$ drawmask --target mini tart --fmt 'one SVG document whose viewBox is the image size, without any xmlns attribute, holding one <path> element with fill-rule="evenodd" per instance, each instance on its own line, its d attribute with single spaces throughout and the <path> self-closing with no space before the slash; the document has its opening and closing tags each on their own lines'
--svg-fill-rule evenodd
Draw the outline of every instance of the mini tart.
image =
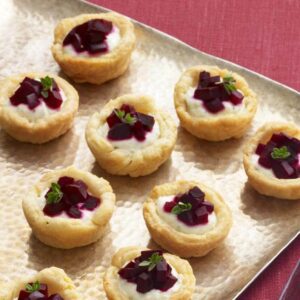
<svg viewBox="0 0 300 300">
<path fill-rule="evenodd" d="M 55 75 L 43 73 L 27 73 L 6 78 L 1 82 L 0 89 L 0 123 L 2 128 L 11 136 L 17 140 L 23 142 L 28 142 L 36 144 L 44 143 L 56 138 L 68 131 L 72 126 L 74 118 L 78 110 L 79 98 L 77 91 L 65 80 Z M 20 86 L 20 84 L 26 76 L 33 79 L 45 77 L 45 76 L 49 76 L 54 79 L 58 86 L 64 94 L 65 100 L 58 111 L 44 117 L 30 120 L 24 115 L 15 109 L 17 107 L 10 105 L 10 98 Z"/>
<path fill-rule="evenodd" d="M 118 271 L 127 263 L 131 261 L 140 255 L 142 251 L 151 249 L 132 246 L 133 247 L 128 247 L 122 248 L 117 252 L 113 255 L 111 266 L 107 270 L 104 276 L 103 285 L 107 296 L 109 300 L 138 300 L 129 298 L 124 291 L 120 289 L 119 282 L 118 284 L 119 278 Z M 177 291 L 172 294 L 169 300 L 186 300 L 191 299 L 193 293 L 195 288 L 195 278 L 191 267 L 188 261 L 182 259 L 174 255 L 168 253 L 164 253 L 163 256 L 166 259 L 167 263 L 171 265 L 182 278 L 181 285 Z"/>
<path fill-rule="evenodd" d="M 73 18 L 67 18 L 60 21 L 55 30 L 54 37 L 54 43 L 52 47 L 52 53 L 54 58 L 66 74 L 76 82 L 87 82 L 95 84 L 101 84 L 105 82 L 118 77 L 124 73 L 128 67 L 130 60 L 132 51 L 134 50 L 136 38 L 133 25 L 127 18 L 116 13 L 102 13 L 98 14 L 85 14 L 79 15 Z M 65 38 L 70 31 L 75 27 L 93 19 L 102 19 L 110 21 L 119 29 L 121 38 L 118 45 L 111 51 L 102 55 L 93 57 L 81 57 L 65 53 L 62 45 Z"/>
<path fill-rule="evenodd" d="M 295 124 L 291 123 L 268 123 L 261 127 L 253 137 L 249 141 L 245 147 L 244 150 L 243 162 L 245 171 L 248 177 L 249 182 L 254 189 L 260 193 L 264 195 L 291 200 L 295 200 L 300 199 L 300 178 L 292 179 L 279 179 L 275 177 L 268 176 L 259 171 L 255 166 L 251 160 L 251 156 L 255 153 L 257 145 L 261 143 L 264 144 L 268 142 L 274 133 L 284 133 L 290 136 L 295 138 L 300 139 L 300 129 Z"/>
<path fill-rule="evenodd" d="M 183 127 L 193 135 L 199 138 L 211 141 L 220 141 L 232 138 L 240 138 L 248 128 L 257 110 L 257 102 L 255 93 L 249 88 L 247 82 L 242 76 L 225 69 L 221 69 L 216 66 L 211 66 L 201 65 L 192 67 L 186 70 L 182 75 L 175 87 L 174 94 L 174 101 L 177 114 Z M 244 96 L 243 100 L 245 107 L 245 111 L 236 113 L 229 113 L 225 115 L 220 115 L 216 114 L 212 117 L 196 117 L 191 115 L 188 111 L 186 100 L 187 93 L 190 88 L 197 86 L 199 75 L 203 71 L 209 72 L 213 76 L 221 76 L 221 79 L 229 74 L 235 79 L 235 87 L 242 92 Z"/>
<path fill-rule="evenodd" d="M 169 114 L 162 110 L 157 109 L 154 105 L 152 98 L 147 96 L 125 95 L 108 102 L 101 111 L 100 113 L 94 113 L 87 124 L 86 133 L 86 139 L 89 147 L 96 159 L 99 165 L 109 173 L 117 175 L 127 175 L 134 177 L 147 175 L 157 170 L 170 156 L 175 144 L 177 136 L 177 128 L 172 118 Z M 152 143 L 146 147 L 141 149 L 127 149 L 115 148 L 109 140 L 98 133 L 100 127 L 104 125 L 108 117 L 115 109 L 120 108 L 123 104 L 127 104 L 133 106 L 135 110 L 141 113 L 152 115 L 159 126 L 160 133 L 157 139 Z"/>
<path fill-rule="evenodd" d="M 35 275 L 25 279 L 20 280 L 15 283 L 10 284 L 3 286 L 5 289 L 1 288 L 0 295 L 0 300 L 13 300 L 17 299 L 19 294 L 20 290 L 23 290 L 27 283 L 39 281 L 41 283 L 47 284 L 48 288 L 49 294 L 58 294 L 66 300 L 79 300 L 79 297 L 76 292 L 75 286 L 70 278 L 66 274 L 61 268 L 51 267 L 44 269 Z"/>
<path fill-rule="evenodd" d="M 41 179 L 30 191 L 22 203 L 25 216 L 32 229 L 34 235 L 41 241 L 47 245 L 58 248 L 67 249 L 88 245 L 98 240 L 103 235 L 105 228 L 111 217 L 114 210 L 115 202 L 115 196 L 109 183 L 105 180 L 90 173 L 79 170 L 72 166 L 65 169 L 50 172 L 44 175 Z M 58 216 L 54 217 L 50 217 L 44 214 L 43 209 L 38 200 L 51 185 L 51 183 L 56 182 L 61 176 L 68 176 L 77 180 L 81 180 L 88 186 L 88 190 L 91 195 L 100 199 L 101 203 L 94 211 L 89 220 L 66 218 Z"/>
<path fill-rule="evenodd" d="M 232 225 L 232 215 L 227 205 L 218 193 L 199 182 L 187 181 L 184 180 L 171 183 L 168 183 L 154 187 L 144 204 L 143 213 L 146 224 L 153 240 L 165 249 L 181 257 L 197 257 L 204 256 L 219 245 L 225 239 L 229 232 Z M 207 232 L 200 234 L 189 234 L 177 231 L 159 216 L 157 209 L 157 202 L 158 198 L 163 196 L 183 194 L 195 186 L 199 187 L 205 194 L 205 199 L 214 205 L 214 210 L 217 220 L 215 226 Z"/>
</svg>

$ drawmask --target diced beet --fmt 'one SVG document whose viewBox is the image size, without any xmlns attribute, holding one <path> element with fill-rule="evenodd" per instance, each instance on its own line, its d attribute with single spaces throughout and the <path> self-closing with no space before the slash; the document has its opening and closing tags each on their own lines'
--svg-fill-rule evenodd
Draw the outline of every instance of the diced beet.
<svg viewBox="0 0 300 300">
<path fill-rule="evenodd" d="M 171 212 L 174 206 L 176 206 L 177 203 L 173 200 L 173 201 L 166 202 L 164 205 L 164 207 L 163 207 L 165 212 Z"/>
<path fill-rule="evenodd" d="M 60 177 L 58 181 L 58 183 L 61 187 L 69 184 L 73 184 L 74 183 L 74 179 L 72 177 L 64 176 L 62 177 Z"/>
<path fill-rule="evenodd" d="M 201 89 L 196 89 L 194 93 L 194 98 L 204 101 L 206 101 L 210 100 L 211 96 L 211 92 L 210 88 L 205 88 Z"/>
<path fill-rule="evenodd" d="M 161 289 L 161 291 L 167 291 L 169 289 L 176 283 L 177 279 L 177 278 L 172 275 L 168 276 L 168 277 L 163 286 Z"/>
<path fill-rule="evenodd" d="M 112 128 L 114 125 L 122 123 L 122 122 L 117 115 L 116 116 L 115 109 L 109 116 L 106 120 L 109 126 L 109 128 Z"/>
<path fill-rule="evenodd" d="M 272 168 L 277 178 L 282 179 L 288 179 L 297 178 L 297 174 L 296 170 L 294 170 L 292 166 L 290 166 L 288 162 L 284 161 L 279 161 L 281 162 L 274 163 L 272 166 Z"/>
<path fill-rule="evenodd" d="M 51 92 L 51 90 L 48 94 L 48 97 L 43 99 L 47 106 L 52 109 L 59 109 L 61 106 L 63 101 L 59 91 L 55 91 Z"/>
<path fill-rule="evenodd" d="M 108 133 L 108 138 L 112 140 L 124 140 L 132 138 L 133 134 L 129 124 L 123 123 L 119 124 L 118 124 L 111 128 Z"/>
<path fill-rule="evenodd" d="M 269 155 L 264 155 L 266 156 L 260 156 L 258 161 L 260 165 L 268 169 L 270 169 L 272 167 L 272 163 L 271 158 Z"/>
<path fill-rule="evenodd" d="M 131 114 L 135 113 L 135 110 L 133 106 L 127 104 L 123 104 L 120 109 L 121 110 L 125 112 L 126 113 L 133 113 Z"/>
<path fill-rule="evenodd" d="M 163 282 L 167 276 L 168 270 L 168 265 L 166 261 L 165 260 L 161 261 L 161 262 L 157 264 L 156 269 L 156 281 Z"/>
<path fill-rule="evenodd" d="M 71 206 L 67 211 L 68 216 L 72 218 L 76 218 L 77 219 L 82 217 L 82 212 L 75 206 Z"/>
<path fill-rule="evenodd" d="M 239 91 L 233 91 L 232 93 L 231 91 L 230 100 L 232 103 L 232 104 L 236 105 L 241 104 L 244 97 Z"/>
<path fill-rule="evenodd" d="M 85 209 L 93 211 L 91 210 L 93 210 L 100 205 L 100 200 L 97 198 L 92 196 L 88 196 L 87 199 L 82 207 Z"/>
<path fill-rule="evenodd" d="M 133 125 L 133 129 L 134 137 L 139 141 L 144 141 L 146 137 L 146 132 L 145 132 L 143 124 L 139 121 L 138 121 Z"/>
<path fill-rule="evenodd" d="M 153 281 L 151 277 L 148 273 L 144 272 L 137 277 L 137 291 L 141 293 L 146 293 L 152 289 L 153 287 Z"/>
<path fill-rule="evenodd" d="M 51 216 L 51 217 L 60 215 L 64 210 L 65 208 L 64 202 L 61 201 L 57 203 L 47 204 L 45 205 L 43 209 L 44 214 L 48 215 L 46 216 Z"/>
<path fill-rule="evenodd" d="M 30 295 L 30 292 L 24 291 L 26 290 L 21 290 L 19 293 L 18 300 L 28 300 L 28 296 Z"/>
<path fill-rule="evenodd" d="M 208 111 L 212 113 L 216 113 L 224 109 L 225 107 L 220 99 L 217 98 L 213 100 L 208 102 L 204 102 L 204 106 Z"/>
<path fill-rule="evenodd" d="M 192 197 L 199 199 L 203 201 L 205 196 L 204 192 L 199 189 L 201 188 L 199 188 L 197 186 L 193 187 L 193 188 L 189 190 L 188 194 Z"/>
<path fill-rule="evenodd" d="M 137 117 L 138 119 L 145 128 L 147 131 L 151 131 L 153 127 L 155 122 L 154 117 L 152 117 L 152 116 L 141 113 L 137 113 Z"/>
<path fill-rule="evenodd" d="M 258 145 L 255 152 L 257 155 L 261 155 L 265 148 L 265 145 L 260 143 L 259 145 L 258 143 Z"/>
<path fill-rule="evenodd" d="M 26 103 L 30 109 L 33 109 L 37 107 L 40 103 L 40 101 L 38 95 L 34 93 L 30 93 L 32 94 L 29 94 L 25 96 L 26 102 Z"/>
<path fill-rule="evenodd" d="M 105 42 L 100 43 L 90 44 L 87 48 L 90 54 L 103 53 L 108 51 L 108 46 L 107 42 L 103 41 Z"/>
<path fill-rule="evenodd" d="M 194 224 L 193 213 L 190 211 L 185 211 L 183 212 L 177 216 L 179 220 L 183 222 L 184 223 L 189 226 L 193 226 Z"/>
<path fill-rule="evenodd" d="M 47 300 L 48 297 L 46 296 L 42 293 L 38 291 L 34 291 L 36 292 L 31 293 L 28 298 L 28 300 Z"/>
<path fill-rule="evenodd" d="M 39 292 L 40 292 L 46 296 L 48 297 L 48 286 L 46 284 L 40 283 L 40 285 Z"/>
<path fill-rule="evenodd" d="M 202 204 L 204 206 L 205 206 L 208 212 L 208 213 L 212 213 L 214 210 L 214 205 L 211 203 L 207 201 L 203 201 Z"/>
<path fill-rule="evenodd" d="M 100 19 L 93 19 L 88 21 L 73 28 L 67 35 L 63 41 L 63 46 L 72 45 L 73 49 L 79 53 L 86 51 L 91 54 L 102 53 L 108 51 L 108 46 L 106 42 L 107 35 L 111 32 L 113 27 L 112 22 L 106 20 Z"/>
</svg>

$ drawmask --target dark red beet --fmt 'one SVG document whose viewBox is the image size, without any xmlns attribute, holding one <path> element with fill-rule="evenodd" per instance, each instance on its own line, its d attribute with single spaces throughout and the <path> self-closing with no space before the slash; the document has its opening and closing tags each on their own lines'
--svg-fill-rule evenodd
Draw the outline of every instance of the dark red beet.
<svg viewBox="0 0 300 300">
<path fill-rule="evenodd" d="M 255 153 L 259 156 L 258 163 L 262 166 L 268 169 L 272 169 L 275 176 L 280 179 L 290 179 L 299 178 L 300 174 L 299 158 L 300 150 L 300 142 L 297 138 L 290 137 L 283 133 L 274 133 L 271 138 L 266 144 L 259 144 L 256 149 Z M 284 158 L 275 158 L 271 155 L 275 148 L 281 148 L 286 147 L 289 153 L 289 156 Z"/>
<path fill-rule="evenodd" d="M 74 218 L 82 218 L 82 210 L 87 210 L 92 211 L 97 208 L 100 204 L 100 199 L 93 196 L 88 193 L 88 188 L 86 184 L 81 180 L 77 180 L 75 181 L 72 177 L 64 176 L 60 177 L 57 183 L 60 187 L 62 193 L 62 197 L 59 202 L 56 203 L 46 204 L 43 209 L 44 214 L 52 217 L 60 215 L 62 212 L 66 212 L 69 217 Z M 47 199 L 47 195 L 52 192 L 52 188 L 50 188 L 44 197 Z"/>
<path fill-rule="evenodd" d="M 108 51 L 108 46 L 106 42 L 107 35 L 111 32 L 113 27 L 112 22 L 101 19 L 94 19 L 77 26 L 72 29 L 65 38 L 63 42 L 63 46 L 72 45 L 73 49 L 78 53 L 86 51 L 91 54 L 103 53 Z"/>
<path fill-rule="evenodd" d="M 133 135 L 130 124 L 120 123 L 111 128 L 108 133 L 108 139 L 119 141 L 120 140 L 124 140 L 132 138 Z"/>
<path fill-rule="evenodd" d="M 201 224 L 208 224 L 208 216 L 214 211 L 214 207 L 212 203 L 205 201 L 205 195 L 196 185 L 186 193 L 177 196 L 171 201 L 165 203 L 163 208 L 166 213 L 172 213 L 172 209 L 179 203 L 187 203 L 191 204 L 191 209 L 187 211 L 183 211 L 178 214 L 177 215 L 178 220 L 189 226 L 195 226 Z"/>
<path fill-rule="evenodd" d="M 46 300 L 49 298 L 40 292 L 38 291 L 34 291 L 36 292 L 31 293 L 28 298 L 28 300 Z"/>
<path fill-rule="evenodd" d="M 225 88 L 226 82 L 220 82 L 221 80 L 220 76 L 215 76 L 211 77 L 209 73 L 204 71 L 199 74 L 199 80 L 198 85 L 194 92 L 194 98 L 200 100 L 204 102 L 204 106 L 209 112 L 213 113 L 217 113 L 223 110 L 225 107 L 222 102 L 225 101 L 230 101 L 233 105 L 237 105 L 241 103 L 244 97 L 241 93 L 236 90 L 234 91 L 230 91 Z"/>
<path fill-rule="evenodd" d="M 53 79 L 52 89 L 48 90 L 48 96 L 44 97 L 41 92 L 42 92 L 43 87 L 40 81 L 25 77 L 23 81 L 20 83 L 20 87 L 16 91 L 10 98 L 11 105 L 17 106 L 21 104 L 27 105 L 30 110 L 34 110 L 40 104 L 43 100 L 47 106 L 52 109 L 59 109 L 63 101 L 61 96 L 60 91 L 55 81 Z"/>
<path fill-rule="evenodd" d="M 138 141 L 145 141 L 147 132 L 152 131 L 155 121 L 152 116 L 141 113 L 135 111 L 134 107 L 126 104 L 123 104 L 119 110 L 123 112 L 124 116 L 128 114 L 135 120 L 131 123 L 127 122 L 124 117 L 119 117 L 116 112 L 116 110 L 113 111 L 106 120 L 110 129 L 107 137 L 111 140 L 116 140 L 116 141 L 129 139 L 133 137 Z"/>
<path fill-rule="evenodd" d="M 68 216 L 72 218 L 80 218 L 82 217 L 82 213 L 80 209 L 79 209 L 75 206 L 71 206 L 67 211 Z"/>
<path fill-rule="evenodd" d="M 91 210 L 91 211 L 93 210 L 100 205 L 100 202 L 98 198 L 92 196 L 88 196 L 88 197 L 85 202 L 83 206 L 83 208 L 88 209 L 86 210 Z"/>
<path fill-rule="evenodd" d="M 126 266 L 120 269 L 118 273 L 120 277 L 128 281 L 137 285 L 136 290 L 141 293 L 146 293 L 153 289 L 157 289 L 162 291 L 166 291 L 172 287 L 176 283 L 177 279 L 171 273 L 172 269 L 171 267 L 162 256 L 162 251 L 158 250 L 149 250 L 145 251 L 142 251 L 140 256 L 134 259 L 134 261 L 129 262 Z M 140 262 L 141 263 L 149 259 L 154 253 L 155 253 L 161 256 L 161 260 L 151 269 L 146 266 L 140 266 Z"/>
</svg>

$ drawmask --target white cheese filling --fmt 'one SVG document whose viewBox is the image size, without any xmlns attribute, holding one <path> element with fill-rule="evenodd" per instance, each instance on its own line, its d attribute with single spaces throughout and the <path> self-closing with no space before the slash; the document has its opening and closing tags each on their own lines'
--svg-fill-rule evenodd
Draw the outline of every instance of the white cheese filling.
<svg viewBox="0 0 300 300">
<path fill-rule="evenodd" d="M 157 121 L 155 121 L 154 125 L 151 131 L 146 133 L 146 136 L 144 141 L 139 141 L 133 137 L 129 139 L 117 141 L 108 139 L 107 134 L 108 136 L 109 127 L 107 123 L 107 122 L 98 129 L 99 135 L 103 138 L 104 138 L 112 145 L 116 148 L 129 150 L 133 150 L 142 149 L 150 145 L 159 138 L 160 134 L 160 130 L 159 125 Z"/>
<path fill-rule="evenodd" d="M 60 215 L 54 216 L 52 217 L 55 218 L 60 218 L 76 220 L 81 220 L 85 222 L 89 221 L 91 220 L 93 215 L 96 210 L 97 209 L 92 210 L 92 211 L 83 209 L 85 210 L 80 210 L 82 213 L 82 217 L 78 219 L 73 218 L 69 217 L 65 211 L 63 211 Z M 45 190 L 37 200 L 38 205 L 41 210 L 43 211 L 44 206 L 46 205 L 46 201 L 45 196 L 48 191 L 48 190 L 49 189 Z"/>
<path fill-rule="evenodd" d="M 6 105 L 10 107 L 10 108 L 14 110 L 23 117 L 27 118 L 30 121 L 36 121 L 36 120 L 44 118 L 54 114 L 58 112 L 62 109 L 63 106 L 65 101 L 67 100 L 65 94 L 61 88 L 59 92 L 61 96 L 62 100 L 62 102 L 61 106 L 57 109 L 53 109 L 48 107 L 44 101 L 41 101 L 39 105 L 33 109 L 31 109 L 25 104 L 20 104 L 16 106 L 11 104 L 10 99 L 8 99 Z"/>
<path fill-rule="evenodd" d="M 166 291 L 161 291 L 156 289 L 152 289 L 152 290 L 146 293 L 141 293 L 136 290 L 137 286 L 135 283 L 131 283 L 119 276 L 119 281 L 118 279 L 120 289 L 125 292 L 129 300 L 169 300 L 173 293 L 174 293 L 179 290 L 182 280 L 182 276 L 177 273 L 175 269 L 171 265 L 172 271 L 171 269 L 171 274 L 178 279 L 172 287 Z"/>
<path fill-rule="evenodd" d="M 178 219 L 176 214 L 170 213 L 164 211 L 164 206 L 166 202 L 170 202 L 174 199 L 175 195 L 169 195 L 167 196 L 162 196 L 157 199 L 157 211 L 160 217 L 169 225 L 177 231 L 188 234 L 202 234 L 209 231 L 214 228 L 217 222 L 217 220 L 216 216 L 214 212 L 208 215 L 208 223 L 206 224 L 201 224 L 193 226 L 189 226 L 179 220 Z"/>
<path fill-rule="evenodd" d="M 108 46 L 108 52 L 109 52 L 116 48 L 119 43 L 121 39 L 120 31 L 118 27 L 117 26 L 113 26 L 112 30 L 106 37 L 106 42 Z M 97 57 L 106 54 L 107 52 L 101 53 L 91 54 L 86 51 L 79 53 L 74 49 L 72 45 L 66 45 L 68 46 L 64 46 L 63 49 L 65 53 L 70 55 L 84 57 Z"/>
<path fill-rule="evenodd" d="M 212 117 L 212 118 L 217 116 L 230 114 L 235 113 L 242 113 L 247 111 L 245 106 L 244 101 L 237 105 L 232 104 L 230 101 L 224 101 L 222 102 L 225 108 L 217 113 L 212 113 L 207 110 L 204 105 L 204 101 L 194 98 L 194 94 L 196 87 L 190 87 L 187 92 L 186 95 L 185 100 L 187 105 L 188 111 L 192 116 L 197 117 L 203 117 L 207 118 Z M 243 94 L 242 91 L 238 90 L 239 92 Z"/>
</svg>

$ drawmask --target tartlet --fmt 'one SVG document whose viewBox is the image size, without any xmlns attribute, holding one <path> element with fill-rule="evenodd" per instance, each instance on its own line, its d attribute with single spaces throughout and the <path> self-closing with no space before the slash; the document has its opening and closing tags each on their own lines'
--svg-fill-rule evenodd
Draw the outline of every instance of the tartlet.
<svg viewBox="0 0 300 300">
<path fill-rule="evenodd" d="M 6 78 L 1 82 L 0 89 L 0 123 L 2 128 L 12 137 L 20 141 L 38 144 L 47 142 L 58 137 L 66 132 L 71 128 L 75 116 L 78 110 L 79 98 L 77 91 L 65 80 L 53 74 L 41 73 L 27 73 Z"/>
<path fill-rule="evenodd" d="M 182 126 L 193 135 L 199 138 L 211 141 L 220 141 L 232 138 L 240 138 L 249 127 L 257 109 L 257 102 L 255 93 L 249 87 L 246 81 L 242 76 L 225 69 L 221 69 L 216 66 L 199 65 L 190 68 L 185 71 L 180 78 L 175 87 L 174 94 L 174 100 L 176 111 Z"/>
<path fill-rule="evenodd" d="M 0 300 L 8 300 L 23 299 L 27 291 L 39 291 L 39 286 L 40 286 L 42 294 L 46 295 L 45 288 L 49 290 L 47 294 L 50 296 L 46 299 L 53 300 L 60 299 L 67 300 L 79 300 L 79 297 L 75 289 L 75 286 L 70 278 L 66 274 L 63 270 L 55 267 L 52 267 L 44 269 L 35 275 L 18 281 L 10 284 L 4 285 L 0 292 Z M 31 296 L 35 299 L 41 299 L 37 297 Z M 19 292 L 23 291 L 23 295 Z M 61 297 L 59 299 L 58 295 Z"/>
<path fill-rule="evenodd" d="M 159 250 L 150 250 L 146 248 L 136 247 L 126 247 L 121 249 L 113 256 L 111 265 L 107 270 L 105 274 L 103 283 L 104 289 L 109 300 L 137 300 L 141 299 L 162 300 L 187 300 L 191 298 L 195 288 L 195 278 L 189 262 L 171 254 L 163 253 Z M 158 289 L 160 284 L 157 285 L 158 275 L 149 274 L 147 267 L 144 259 L 144 267 L 137 272 L 135 276 L 131 278 L 131 282 L 124 278 L 129 276 L 127 267 L 130 262 L 139 258 L 145 257 L 149 256 L 148 260 L 156 255 L 156 263 L 158 261 L 157 257 L 163 257 L 164 263 L 166 263 L 171 267 L 158 266 L 160 271 L 165 270 L 160 279 L 163 285 L 166 284 L 162 281 L 170 281 L 165 288 L 165 292 Z M 146 272 L 154 283 L 151 288 L 151 282 L 147 281 L 147 277 L 144 272 Z M 153 270 L 157 272 L 157 264 L 152 265 Z M 135 278 L 140 276 L 142 278 L 142 282 Z M 173 280 L 175 276 L 177 280 Z M 137 281 L 136 285 L 133 281 Z"/>
<path fill-rule="evenodd" d="M 23 201 L 23 210 L 26 218 L 32 229 L 33 233 L 39 240 L 48 245 L 53 247 L 67 249 L 78 247 L 90 244 L 96 241 L 103 235 L 105 228 L 111 217 L 114 210 L 115 202 L 115 196 L 109 182 L 90 173 L 76 169 L 72 166 L 67 168 L 47 173 L 41 179 L 29 192 Z"/>
<path fill-rule="evenodd" d="M 118 77 L 124 73 L 128 67 L 133 49 L 134 49 L 136 39 L 133 25 L 127 18 L 116 13 L 101 13 L 97 14 L 84 14 L 71 18 L 67 18 L 60 21 L 55 30 L 54 39 L 54 43 L 52 47 L 52 53 L 54 58 L 67 75 L 77 82 L 87 82 L 95 84 L 101 84 L 107 81 Z M 66 47 L 71 43 L 74 51 L 67 51 Z M 78 38 L 82 32 L 82 37 Z M 85 53 L 81 51 L 87 49 Z M 75 32 L 77 27 L 78 32 Z"/>
<path fill-rule="evenodd" d="M 243 159 L 244 167 L 246 173 L 250 184 L 255 190 L 264 195 L 280 198 L 292 200 L 300 199 L 300 129 L 294 123 L 267 123 L 259 129 L 255 135 L 250 139 L 244 149 L 244 155 Z"/>
<path fill-rule="evenodd" d="M 93 114 L 88 123 L 86 129 L 86 140 L 99 165 L 109 173 L 119 175 L 128 175 L 134 177 L 147 175 L 158 169 L 170 156 L 175 144 L 177 136 L 177 128 L 171 116 L 166 112 L 155 107 L 153 100 L 149 96 L 125 95 L 108 102 L 101 111 Z"/>
<path fill-rule="evenodd" d="M 220 195 L 210 188 L 198 182 L 181 180 L 173 183 L 168 183 L 154 187 L 144 204 L 143 213 L 146 224 L 153 240 L 165 249 L 182 257 L 199 257 L 205 255 L 221 244 L 228 234 L 232 225 L 232 216 L 228 207 Z"/>
</svg>

